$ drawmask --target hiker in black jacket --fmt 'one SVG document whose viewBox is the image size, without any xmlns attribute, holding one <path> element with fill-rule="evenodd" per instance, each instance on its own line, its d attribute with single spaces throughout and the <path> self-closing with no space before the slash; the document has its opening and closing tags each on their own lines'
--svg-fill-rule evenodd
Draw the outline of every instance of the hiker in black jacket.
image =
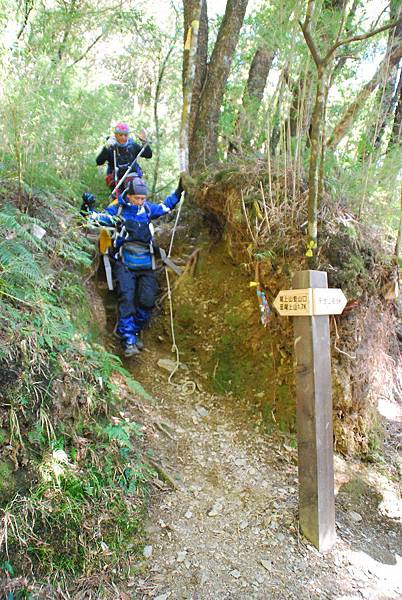
<svg viewBox="0 0 402 600">
<path fill-rule="evenodd" d="M 142 145 L 137 143 L 129 136 L 130 130 L 128 124 L 119 122 L 115 126 L 113 135 L 109 138 L 99 154 L 96 158 L 96 164 L 100 166 L 107 163 L 106 185 L 113 191 L 117 181 L 121 179 L 137 156 L 141 151 L 141 157 L 148 159 L 152 157 L 152 150 L 147 142 L 145 129 L 141 130 L 139 137 Z M 142 171 L 138 163 L 135 163 L 132 170 L 132 177 L 128 177 L 125 182 L 127 184 L 129 179 L 136 177 L 142 177 Z M 117 177 L 115 170 L 117 166 Z"/>
</svg>

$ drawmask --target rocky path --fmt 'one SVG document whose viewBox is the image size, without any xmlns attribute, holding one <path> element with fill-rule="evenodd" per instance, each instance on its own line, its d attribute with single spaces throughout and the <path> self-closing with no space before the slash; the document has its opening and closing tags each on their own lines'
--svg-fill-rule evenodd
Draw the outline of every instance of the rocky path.
<svg viewBox="0 0 402 600">
<path fill-rule="evenodd" d="M 395 483 L 374 469 L 336 459 L 337 517 L 338 542 L 332 552 L 322 557 L 298 532 L 297 509 L 297 454 L 291 439 L 283 435 L 264 433 L 261 417 L 252 407 L 229 397 L 222 398 L 211 395 L 182 385 L 185 380 L 192 379 L 192 370 L 180 370 L 175 377 L 176 386 L 168 385 L 166 373 L 157 367 L 160 352 L 148 351 L 139 359 L 148 369 L 132 368 L 136 377 L 155 399 L 146 409 L 158 425 L 152 434 L 155 456 L 175 482 L 175 487 L 166 488 L 154 495 L 147 530 L 148 541 L 144 553 L 144 573 L 130 591 L 138 599 L 176 600 L 325 599 L 350 600 L 354 599 L 393 600 L 402 597 L 402 539 L 399 518 L 401 507 Z"/>
</svg>

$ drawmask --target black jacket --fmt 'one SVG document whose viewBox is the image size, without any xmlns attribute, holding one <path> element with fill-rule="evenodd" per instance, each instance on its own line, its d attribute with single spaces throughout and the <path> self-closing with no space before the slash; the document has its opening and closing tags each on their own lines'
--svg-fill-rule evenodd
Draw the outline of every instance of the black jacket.
<svg viewBox="0 0 402 600">
<path fill-rule="evenodd" d="M 114 149 L 116 149 L 116 156 L 118 168 L 118 177 L 121 178 L 142 149 L 144 147 L 134 142 L 131 138 L 128 141 L 127 145 L 123 146 L 118 145 L 109 147 L 104 146 L 100 153 L 96 158 L 96 165 L 103 165 L 106 161 L 108 164 L 107 173 L 113 172 L 114 168 Z M 142 153 L 140 158 L 144 157 L 148 159 L 152 157 L 152 150 L 150 146 L 146 145 L 143 153 Z M 135 167 L 132 171 L 139 172 Z"/>
</svg>

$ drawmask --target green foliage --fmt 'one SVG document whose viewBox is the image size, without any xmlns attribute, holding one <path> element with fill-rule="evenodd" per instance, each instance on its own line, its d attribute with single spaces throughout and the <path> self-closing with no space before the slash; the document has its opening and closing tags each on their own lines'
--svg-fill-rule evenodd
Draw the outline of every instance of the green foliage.
<svg viewBox="0 0 402 600">
<path fill-rule="evenodd" d="M 92 247 L 72 220 L 68 220 L 69 206 L 62 202 L 52 202 L 53 214 L 38 206 L 38 199 L 31 198 L 32 211 L 49 217 L 49 221 L 31 217 L 11 204 L 0 204 L 0 223 L 5 234 L 0 243 L 0 282 L 1 324 L 0 343 L 5 374 L 10 373 L 10 379 L 5 378 L 2 391 L 5 403 L 0 443 L 8 443 L 16 460 L 30 464 L 30 469 L 16 471 L 6 460 L 0 463 L 0 518 L 10 518 L 14 526 L 7 532 L 7 556 L 3 536 L 0 551 L 1 568 L 13 576 L 23 575 L 34 565 L 35 575 L 60 581 L 67 576 L 93 572 L 119 563 L 123 567 L 125 558 L 141 547 L 142 498 L 152 471 L 142 463 L 140 444 L 141 428 L 135 423 L 115 419 L 97 427 L 93 424 L 119 403 L 111 376 L 117 372 L 128 379 L 128 386 L 137 393 L 147 394 L 122 366 L 120 359 L 93 342 L 90 346 L 91 335 L 86 326 L 93 319 L 82 275 L 91 263 Z M 46 229 L 46 236 L 40 241 L 34 236 L 34 225 Z M 84 318 L 75 322 L 71 315 L 77 313 L 77 303 Z M 83 453 L 78 443 L 87 438 L 88 452 Z"/>
<path fill-rule="evenodd" d="M 135 552 L 136 545 L 141 546 L 141 538 L 136 542 L 134 536 L 141 531 L 142 511 L 140 503 L 125 498 L 126 494 L 138 493 L 139 486 L 143 487 L 150 475 L 149 469 L 143 467 L 131 453 L 125 454 L 114 449 L 113 442 L 105 444 L 102 437 L 92 442 L 91 459 L 79 464 L 79 469 L 69 462 L 66 454 L 60 454 L 55 449 L 39 466 L 39 483 L 33 486 L 15 513 L 13 500 L 5 509 L 16 526 L 8 535 L 9 556 L 19 555 L 17 575 L 22 573 L 27 560 L 35 565 L 36 576 L 45 575 L 57 580 L 60 575 L 90 573 L 120 560 L 122 568 L 125 555 Z M 25 544 L 19 547 L 23 535 Z"/>
<path fill-rule="evenodd" d="M 15 484 L 12 466 L 9 461 L 2 460 L 0 463 L 0 499 L 8 498 L 15 490 Z"/>
<path fill-rule="evenodd" d="M 130 439 L 130 433 L 134 433 L 135 435 L 140 436 L 141 435 L 141 431 L 137 424 L 123 421 L 121 424 L 115 425 L 109 425 L 105 428 L 105 432 L 107 435 L 110 441 L 117 441 L 121 447 L 127 448 L 131 450 L 133 449 Z"/>
</svg>

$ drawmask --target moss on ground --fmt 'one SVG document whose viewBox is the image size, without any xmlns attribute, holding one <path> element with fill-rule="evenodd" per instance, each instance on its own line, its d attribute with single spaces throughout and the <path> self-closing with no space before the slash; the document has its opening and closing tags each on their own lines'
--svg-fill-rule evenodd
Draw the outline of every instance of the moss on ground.
<svg viewBox="0 0 402 600">
<path fill-rule="evenodd" d="M 291 357 L 277 347 L 283 347 L 283 339 L 277 339 L 277 329 L 270 325 L 276 323 L 275 315 L 265 330 L 260 322 L 260 311 L 254 287 L 250 288 L 249 283 L 253 278 L 243 267 L 234 265 L 224 253 L 223 244 L 218 244 L 209 252 L 202 252 L 195 277 L 186 277 L 180 284 L 175 294 L 175 323 L 178 345 L 185 354 L 183 360 L 193 361 L 199 364 L 205 377 L 204 383 L 209 392 L 223 395 L 228 394 L 237 399 L 247 398 L 259 406 L 268 429 L 274 426 L 286 430 L 294 430 L 295 418 L 295 404 L 292 377 L 286 376 L 286 383 L 282 383 L 282 372 L 285 368 L 289 374 Z"/>
</svg>

